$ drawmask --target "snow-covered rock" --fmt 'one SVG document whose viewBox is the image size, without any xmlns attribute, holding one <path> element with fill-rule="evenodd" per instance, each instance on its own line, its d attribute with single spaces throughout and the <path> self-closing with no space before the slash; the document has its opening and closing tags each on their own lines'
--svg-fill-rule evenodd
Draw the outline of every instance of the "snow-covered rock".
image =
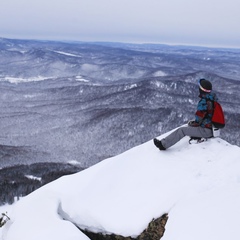
<svg viewBox="0 0 240 240">
<path fill-rule="evenodd" d="M 93 232 L 101 232 L 105 234 L 115 233 L 124 236 L 136 237 L 145 229 L 150 221 L 167 213 L 169 217 L 163 239 L 168 240 L 176 239 L 181 240 L 213 240 L 240 239 L 239 225 L 240 219 L 240 147 L 231 145 L 218 137 L 199 144 L 188 144 L 188 138 L 184 138 L 174 146 L 165 151 L 160 151 L 154 146 L 152 140 L 119 155 L 105 160 L 79 173 L 63 177 L 37 190 L 8 208 L 8 215 L 11 219 L 0 231 L 0 240 L 14 240 L 18 239 L 31 240 L 82 240 L 89 239 L 78 229 L 86 229 Z M 6 211 L 3 206 L 0 212 Z"/>
</svg>

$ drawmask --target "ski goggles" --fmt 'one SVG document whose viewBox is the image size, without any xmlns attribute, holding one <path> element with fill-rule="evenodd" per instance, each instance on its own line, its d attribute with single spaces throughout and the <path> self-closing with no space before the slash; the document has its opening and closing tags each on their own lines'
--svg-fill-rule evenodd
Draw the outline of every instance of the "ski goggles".
<svg viewBox="0 0 240 240">
<path fill-rule="evenodd" d="M 212 91 L 207 89 L 206 89 L 202 87 L 200 81 L 201 83 L 201 78 L 198 82 L 199 88 L 203 91 L 209 93 Z"/>
</svg>

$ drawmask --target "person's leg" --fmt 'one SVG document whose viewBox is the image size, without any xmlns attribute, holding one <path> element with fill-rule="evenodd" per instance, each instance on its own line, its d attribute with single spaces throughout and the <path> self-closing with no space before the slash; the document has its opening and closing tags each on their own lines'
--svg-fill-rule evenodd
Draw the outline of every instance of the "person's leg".
<svg viewBox="0 0 240 240">
<path fill-rule="evenodd" d="M 209 138 L 213 136 L 212 131 L 211 129 L 199 127 L 192 127 L 188 126 L 186 127 L 181 127 L 176 130 L 170 134 L 170 135 L 165 138 L 161 140 L 162 146 L 167 149 L 168 148 L 172 146 L 183 138 L 184 136 Z"/>
</svg>

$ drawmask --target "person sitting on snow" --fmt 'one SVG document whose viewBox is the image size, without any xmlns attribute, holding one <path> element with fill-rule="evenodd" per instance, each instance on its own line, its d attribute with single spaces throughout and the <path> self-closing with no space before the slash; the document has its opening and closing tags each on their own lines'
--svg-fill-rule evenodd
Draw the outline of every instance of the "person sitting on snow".
<svg viewBox="0 0 240 240">
<path fill-rule="evenodd" d="M 199 79 L 199 86 L 200 100 L 198 103 L 194 121 L 189 121 L 188 126 L 184 126 L 179 128 L 173 132 L 167 137 L 160 140 L 154 138 L 154 142 L 155 146 L 161 150 L 165 150 L 180 141 L 184 136 L 188 136 L 194 138 L 208 138 L 213 137 L 212 124 L 211 120 L 213 112 L 213 101 L 217 100 L 216 94 L 212 94 L 212 86 L 211 82 L 205 79 Z"/>
</svg>

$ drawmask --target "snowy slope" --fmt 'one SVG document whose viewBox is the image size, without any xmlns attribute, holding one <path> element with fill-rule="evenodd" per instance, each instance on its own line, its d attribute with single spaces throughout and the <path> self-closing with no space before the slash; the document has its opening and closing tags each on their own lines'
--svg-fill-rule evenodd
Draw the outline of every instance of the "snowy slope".
<svg viewBox="0 0 240 240">
<path fill-rule="evenodd" d="M 14 240 L 18 239 L 31 240 L 53 239 L 58 240 L 84 240 L 89 238 L 82 234 L 76 226 L 97 232 L 112 233 L 135 237 L 141 233 L 152 219 L 159 217 L 166 212 L 170 215 L 166 227 L 165 234 L 162 239 L 167 240 L 177 239 L 182 240 L 213 240 L 240 239 L 240 231 L 239 227 L 240 215 L 240 148 L 229 144 L 220 138 L 212 139 L 200 144 L 188 145 L 188 138 L 185 138 L 167 151 L 160 152 L 151 141 L 134 148 L 115 157 L 107 159 L 79 173 L 61 178 L 41 188 L 24 198 L 8 209 L 8 214 L 11 219 L 0 231 L 0 240 Z M 0 213 L 5 211 L 4 207 L 0 209 Z"/>
</svg>

